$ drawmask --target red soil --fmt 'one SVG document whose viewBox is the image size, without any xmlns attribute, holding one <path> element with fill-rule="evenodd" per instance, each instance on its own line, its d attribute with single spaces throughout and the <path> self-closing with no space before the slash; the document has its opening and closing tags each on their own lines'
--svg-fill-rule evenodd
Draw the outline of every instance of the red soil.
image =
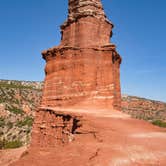
<svg viewBox="0 0 166 166">
<path fill-rule="evenodd" d="M 74 140 L 67 144 L 62 145 L 58 145 L 53 148 L 46 148 L 30 147 L 28 153 L 15 163 L 11 164 L 11 166 L 56 166 L 122 166 L 166 166 L 166 130 L 152 125 L 144 121 L 140 120 L 132 119 L 127 115 L 117 111 L 99 110 L 93 109 L 87 110 L 81 110 L 74 108 L 76 109 L 60 110 L 66 113 L 82 115 L 82 123 L 83 127 L 77 130 L 77 132 L 74 136 Z"/>
</svg>

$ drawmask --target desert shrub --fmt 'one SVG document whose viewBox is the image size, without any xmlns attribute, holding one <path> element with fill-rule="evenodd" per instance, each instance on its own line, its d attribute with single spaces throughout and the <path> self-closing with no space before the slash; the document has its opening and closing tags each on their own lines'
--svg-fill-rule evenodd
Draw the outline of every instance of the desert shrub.
<svg viewBox="0 0 166 166">
<path fill-rule="evenodd" d="M 21 102 L 17 99 L 15 99 L 15 103 L 18 104 Z"/>
<path fill-rule="evenodd" d="M 18 148 L 22 146 L 24 144 L 19 140 L 11 141 L 3 140 L 3 145 L 2 143 L 3 147 L 1 148 L 5 149 Z"/>
<path fill-rule="evenodd" d="M 10 129 L 13 127 L 13 123 L 11 122 L 9 122 L 6 124 L 9 130 Z"/>
<path fill-rule="evenodd" d="M 157 125 L 157 126 L 166 128 L 166 122 L 160 120 L 156 120 L 152 122 L 153 125 Z"/>
<path fill-rule="evenodd" d="M 28 134 L 32 131 L 31 130 L 30 128 L 26 130 L 27 135 Z"/>
<path fill-rule="evenodd" d="M 5 144 L 5 140 L 0 140 L 0 149 L 3 149 Z"/>
<path fill-rule="evenodd" d="M 11 107 L 13 108 L 9 108 L 9 111 L 15 114 L 23 114 L 24 113 L 23 110 L 20 109 L 15 107 Z"/>
<path fill-rule="evenodd" d="M 0 127 L 4 127 L 5 125 L 5 119 L 1 117 L 0 118 Z"/>
<path fill-rule="evenodd" d="M 5 133 L 3 131 L 0 131 L 0 136 L 1 136 Z"/>
<path fill-rule="evenodd" d="M 8 141 L 4 139 L 2 140 L 0 140 L 0 149 L 4 149 L 17 148 L 22 146 L 24 144 L 19 140 L 12 141 Z"/>
<path fill-rule="evenodd" d="M 36 89 L 34 87 L 29 85 L 30 86 L 26 85 L 28 86 L 24 85 L 21 85 L 21 83 L 11 83 L 9 84 L 4 82 L 0 82 L 0 86 L 3 87 L 9 88 L 12 89 L 10 88 L 24 89 Z"/>
<path fill-rule="evenodd" d="M 0 103 L 2 103 L 6 101 L 2 98 L 0 98 Z"/>
<path fill-rule="evenodd" d="M 28 116 L 24 119 L 25 120 L 19 121 L 17 122 L 16 126 L 20 127 L 25 126 L 31 127 L 33 123 L 33 118 Z"/>
</svg>

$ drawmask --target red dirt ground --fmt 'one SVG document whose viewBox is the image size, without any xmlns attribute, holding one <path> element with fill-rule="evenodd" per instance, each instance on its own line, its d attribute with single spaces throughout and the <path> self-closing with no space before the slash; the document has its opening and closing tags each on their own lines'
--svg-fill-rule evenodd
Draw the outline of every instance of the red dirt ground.
<svg viewBox="0 0 166 166">
<path fill-rule="evenodd" d="M 83 121 L 84 128 L 88 130 L 82 131 L 81 130 L 81 134 L 75 134 L 75 140 L 66 145 L 62 146 L 58 146 L 54 148 L 39 148 L 31 147 L 28 152 L 23 154 L 20 160 L 10 165 L 13 166 L 166 166 L 166 130 L 152 125 L 147 122 L 130 118 L 129 116 L 123 113 L 116 111 L 101 110 L 94 109 L 84 110 L 73 108 L 75 109 L 63 109 L 63 111 L 83 115 L 84 120 Z"/>
<path fill-rule="evenodd" d="M 15 149 L 1 150 L 0 151 L 0 166 L 7 166 L 11 163 L 13 163 L 13 162 L 18 160 L 22 154 L 26 151 L 27 147 L 20 147 L 22 148 Z"/>
</svg>

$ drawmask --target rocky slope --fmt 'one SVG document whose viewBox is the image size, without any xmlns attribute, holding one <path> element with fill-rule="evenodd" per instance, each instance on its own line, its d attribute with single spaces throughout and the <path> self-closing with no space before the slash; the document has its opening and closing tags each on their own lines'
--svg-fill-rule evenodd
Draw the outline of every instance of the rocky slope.
<svg viewBox="0 0 166 166">
<path fill-rule="evenodd" d="M 29 142 L 29 137 L 33 120 L 34 113 L 35 108 L 36 108 L 40 101 L 42 83 L 38 82 L 13 81 L 1 80 L 0 81 L 0 148 L 4 147 L 9 148 L 13 146 L 20 146 Z"/>
<path fill-rule="evenodd" d="M 158 101 L 151 100 L 134 96 L 123 95 L 122 98 L 122 111 L 128 114 L 132 115 L 132 117 L 139 119 L 141 119 L 152 122 L 158 120 L 166 122 L 166 103 Z"/>
<path fill-rule="evenodd" d="M 14 146 L 20 146 L 23 144 L 27 144 L 29 141 L 31 128 L 35 111 L 35 107 L 36 109 L 40 103 L 41 91 L 43 85 L 42 82 L 15 81 L 4 80 L 0 80 L 0 147 L 6 147 L 6 148 Z M 165 121 L 166 123 L 166 103 L 146 99 L 127 95 L 122 95 L 122 111 L 131 115 L 136 118 L 147 120 L 151 122 L 158 120 Z"/>
</svg>

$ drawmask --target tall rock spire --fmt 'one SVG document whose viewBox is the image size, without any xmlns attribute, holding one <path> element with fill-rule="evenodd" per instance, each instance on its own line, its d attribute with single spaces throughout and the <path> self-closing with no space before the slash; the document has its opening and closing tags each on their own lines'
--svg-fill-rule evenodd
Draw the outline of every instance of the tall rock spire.
<svg viewBox="0 0 166 166">
<path fill-rule="evenodd" d="M 105 19 L 106 17 L 101 3 L 100 0 L 69 0 L 69 8 L 68 12 L 69 10 L 68 19 L 70 20 L 74 20 L 80 17 L 85 16 L 94 16 L 101 19 Z"/>
<path fill-rule="evenodd" d="M 90 96 L 92 97 L 94 103 L 94 97 L 96 100 L 96 102 L 100 104 L 101 99 L 106 97 L 112 104 L 109 104 L 111 108 L 115 107 L 120 108 L 120 76 L 119 69 L 121 61 L 121 57 L 119 55 L 116 51 L 116 47 L 110 41 L 113 25 L 108 21 L 106 17 L 100 0 L 68 0 L 69 4 L 68 17 L 67 21 L 61 26 L 62 38 L 60 45 L 51 49 L 44 51 L 42 54 L 47 63 L 45 68 L 46 76 L 42 102 L 44 106 L 45 105 L 57 106 L 58 105 L 64 105 L 61 103 L 75 103 L 82 98 Z M 102 92 L 102 97 L 94 96 L 94 92 L 102 87 L 107 87 L 108 89 L 107 93 Z M 112 86 L 110 91 L 109 86 Z M 74 97 L 77 96 L 77 99 Z M 109 93 L 108 99 L 107 97 Z"/>
<path fill-rule="evenodd" d="M 69 0 L 68 18 L 67 19 L 61 27 L 62 37 L 61 47 L 62 46 L 67 46 L 86 47 L 97 46 L 108 45 L 110 42 L 110 37 L 112 36 L 112 32 L 113 24 L 107 19 L 105 14 L 100 0 Z"/>
<path fill-rule="evenodd" d="M 66 126 L 66 119 L 59 116 L 60 112 L 67 109 L 74 109 L 77 113 L 77 109 L 83 111 L 87 108 L 92 111 L 96 109 L 119 110 L 121 105 L 120 74 L 120 70 L 121 56 L 117 53 L 116 48 L 110 41 L 113 25 L 107 19 L 104 13 L 101 2 L 100 0 L 69 0 L 69 12 L 67 20 L 61 27 L 62 39 L 60 45 L 47 50 L 42 53 L 43 57 L 46 61 L 45 74 L 46 74 L 44 84 L 41 106 L 41 109 L 37 113 L 33 131 L 32 144 L 39 146 L 51 146 L 70 141 L 70 135 L 69 131 L 73 131 L 69 121 Z M 42 125 L 42 121 L 48 122 L 43 131 L 45 132 L 39 132 Z M 72 122 L 74 119 L 69 118 Z M 56 119 L 53 122 L 52 119 Z M 53 128 L 50 126 L 56 126 Z M 54 136 L 53 133 L 57 133 Z"/>
</svg>

